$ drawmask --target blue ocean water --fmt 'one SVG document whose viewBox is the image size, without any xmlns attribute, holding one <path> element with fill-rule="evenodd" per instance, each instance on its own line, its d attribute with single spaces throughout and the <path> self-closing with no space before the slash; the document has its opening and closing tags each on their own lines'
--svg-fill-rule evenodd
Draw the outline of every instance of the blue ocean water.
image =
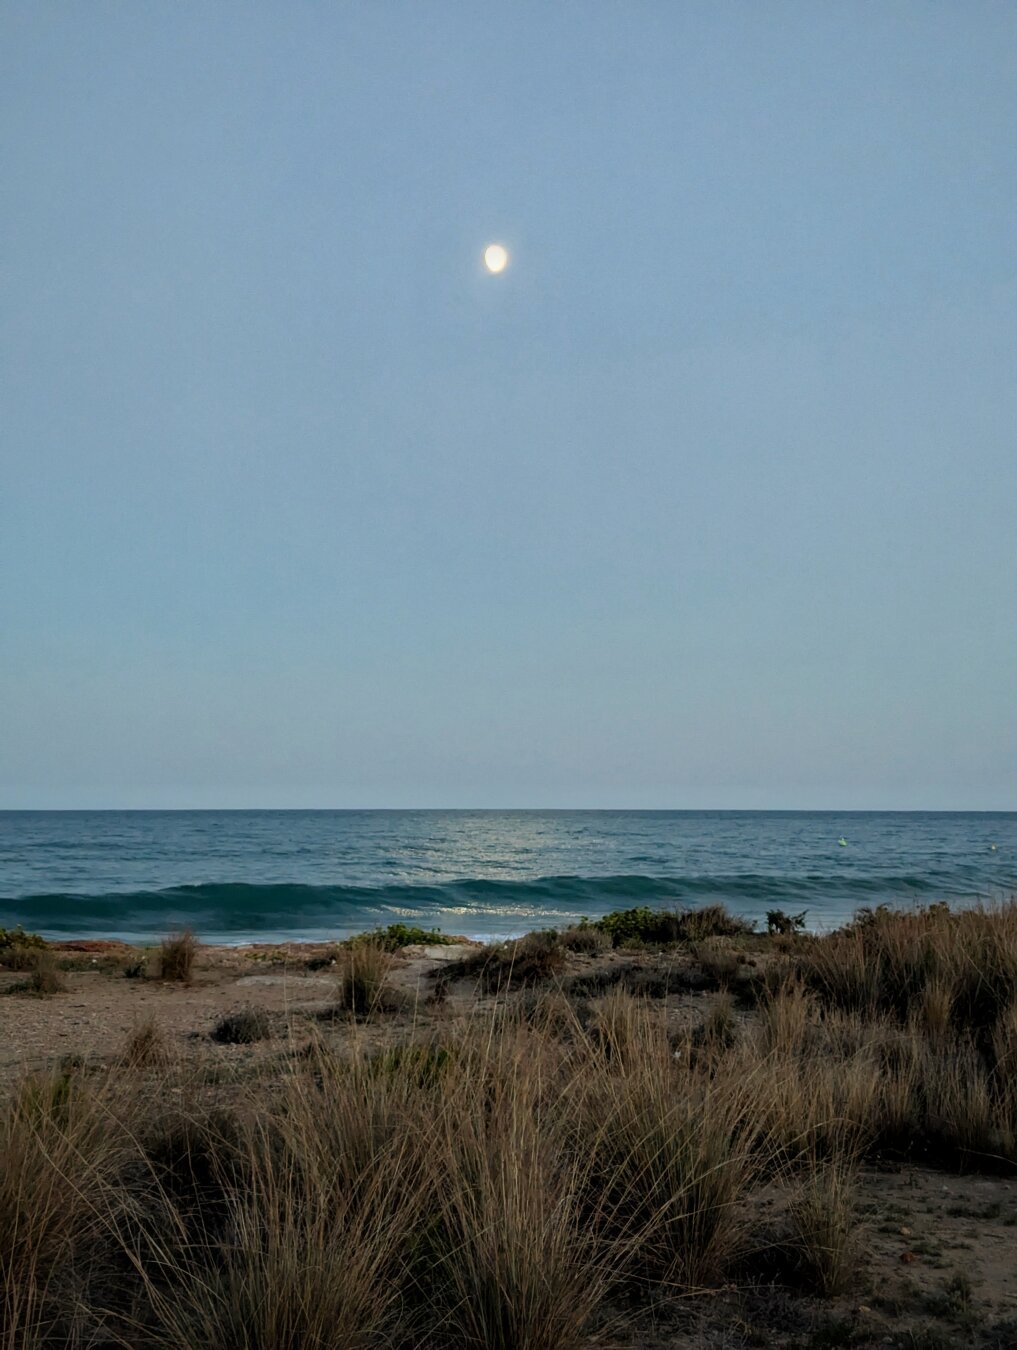
<svg viewBox="0 0 1017 1350">
<path fill-rule="evenodd" d="M 997 899 L 1017 893 L 1017 813 L 670 812 L 666 811 L 460 811 L 0 812 L 0 927 L 20 923 L 51 937 L 117 937 L 143 942 L 185 923 L 210 942 L 331 938 L 400 920 L 483 938 L 514 935 L 536 927 L 561 925 L 627 905 L 726 903 L 735 912 L 760 921 L 769 907 L 808 911 L 809 927 L 822 930 L 843 923 L 861 905 Z"/>
</svg>

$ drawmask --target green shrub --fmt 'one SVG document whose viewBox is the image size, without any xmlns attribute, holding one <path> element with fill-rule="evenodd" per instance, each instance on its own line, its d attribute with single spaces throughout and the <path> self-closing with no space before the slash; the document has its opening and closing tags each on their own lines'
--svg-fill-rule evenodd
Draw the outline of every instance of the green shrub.
<svg viewBox="0 0 1017 1350">
<path fill-rule="evenodd" d="M 348 946 L 369 943 L 388 952 L 393 952 L 410 945 L 450 945 L 455 940 L 436 929 L 427 929 L 401 923 L 393 923 L 382 929 L 368 931 L 349 939 Z"/>
<path fill-rule="evenodd" d="M 647 907 L 637 907 L 612 912 L 599 919 L 595 926 L 608 935 L 615 948 L 632 941 L 651 945 L 667 945 L 719 936 L 736 936 L 752 932 L 752 924 L 729 913 L 723 905 L 710 905 L 697 910 L 653 910 Z"/>
<path fill-rule="evenodd" d="M 36 933 L 26 932 L 20 925 L 12 929 L 0 927 L 0 966 L 15 970 L 31 969 L 35 954 L 48 948 L 46 941 Z"/>
</svg>

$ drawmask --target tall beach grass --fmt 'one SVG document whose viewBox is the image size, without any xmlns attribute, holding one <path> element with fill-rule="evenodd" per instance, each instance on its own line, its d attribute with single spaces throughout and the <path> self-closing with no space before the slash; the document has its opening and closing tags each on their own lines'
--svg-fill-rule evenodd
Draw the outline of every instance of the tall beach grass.
<svg viewBox="0 0 1017 1350">
<path fill-rule="evenodd" d="M 0 1294 L 3 1350 L 97 1342 L 187 1350 L 442 1346 L 577 1350 L 661 1296 L 685 1298 L 744 1279 L 771 1239 L 754 1203 L 763 1193 L 785 1197 L 785 1244 L 806 1286 L 827 1298 L 853 1288 L 863 1256 L 853 1236 L 853 1176 L 864 1160 L 889 1156 L 952 1169 L 1017 1170 L 1017 909 L 1006 906 L 968 913 L 874 914 L 827 938 L 790 937 L 750 985 L 756 1006 L 739 1010 L 732 994 L 709 995 L 697 1020 L 676 1028 L 664 999 L 637 996 L 615 983 L 601 996 L 571 1000 L 559 979 L 567 946 L 549 937 L 502 949 L 466 969 L 492 997 L 486 1010 L 441 1015 L 424 1031 L 407 1019 L 398 1045 L 378 1046 L 375 1022 L 351 1018 L 280 1060 L 272 1075 L 210 1094 L 194 1071 L 165 1054 L 155 1024 L 138 1028 L 125 1050 L 106 1066 L 25 1081 L 0 1110 Z M 341 972 L 342 1005 L 359 1016 L 380 1009 L 392 956 L 373 943 L 352 946 Z M 602 942 L 583 942 L 580 956 L 604 955 Z"/>
</svg>

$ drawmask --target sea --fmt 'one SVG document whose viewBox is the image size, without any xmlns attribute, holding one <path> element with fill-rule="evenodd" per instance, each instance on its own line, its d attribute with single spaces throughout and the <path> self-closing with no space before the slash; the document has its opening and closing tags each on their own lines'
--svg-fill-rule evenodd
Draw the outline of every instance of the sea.
<svg viewBox="0 0 1017 1350">
<path fill-rule="evenodd" d="M 486 940 L 592 919 L 614 909 L 638 905 L 691 907 L 721 901 L 737 914 L 764 924 L 768 909 L 805 914 L 808 928 L 821 932 L 845 923 L 860 906 L 993 902 L 1017 895 L 1017 813 L 530 810 L 0 811 L 0 928 L 21 924 L 52 939 L 117 938 L 143 944 L 184 925 L 208 942 L 229 943 L 332 939 L 398 921 Z"/>
</svg>

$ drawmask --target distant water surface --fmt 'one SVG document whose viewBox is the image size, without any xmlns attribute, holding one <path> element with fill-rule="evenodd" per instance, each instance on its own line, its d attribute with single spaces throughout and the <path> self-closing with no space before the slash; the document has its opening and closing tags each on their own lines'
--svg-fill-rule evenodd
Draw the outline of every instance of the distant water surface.
<svg viewBox="0 0 1017 1350">
<path fill-rule="evenodd" d="M 843 923 L 858 906 L 1001 898 L 1017 892 L 1017 813 L 644 812 L 640 811 L 266 811 L 106 812 L 0 812 L 0 927 L 18 923 L 54 938 L 104 936 L 143 942 L 185 923 L 207 941 L 232 942 L 331 938 L 399 920 L 482 938 L 514 935 L 541 926 L 559 926 L 624 906 L 723 902 L 740 914 L 760 921 L 769 907 L 808 912 L 809 927 L 824 929 Z"/>
</svg>

